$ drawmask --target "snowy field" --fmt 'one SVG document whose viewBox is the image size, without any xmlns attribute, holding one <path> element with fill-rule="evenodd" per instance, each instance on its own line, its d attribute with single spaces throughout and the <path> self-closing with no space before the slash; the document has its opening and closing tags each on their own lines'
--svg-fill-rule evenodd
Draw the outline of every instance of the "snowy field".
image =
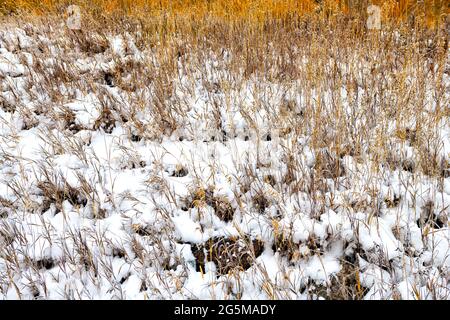
<svg viewBox="0 0 450 320">
<path fill-rule="evenodd" d="M 137 29 L 121 33 L 67 31 L 56 22 L 47 24 L 2 24 L 0 28 L 0 299 L 450 299 L 450 241 L 449 226 L 450 200 L 449 51 L 427 57 L 421 51 L 405 63 L 406 47 L 415 41 L 397 34 L 385 36 L 392 48 L 374 47 L 372 52 L 348 40 L 336 38 L 327 45 L 297 42 L 293 37 L 289 50 L 270 42 L 260 44 L 267 60 L 248 59 L 235 47 L 217 47 L 206 40 L 195 43 L 174 38 L 171 50 L 143 44 L 143 34 Z"/>
</svg>

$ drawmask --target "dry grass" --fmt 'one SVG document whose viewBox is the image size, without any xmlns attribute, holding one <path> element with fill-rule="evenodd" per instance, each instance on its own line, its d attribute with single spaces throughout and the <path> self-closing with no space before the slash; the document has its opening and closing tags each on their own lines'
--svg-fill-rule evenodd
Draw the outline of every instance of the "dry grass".
<svg viewBox="0 0 450 320">
<path fill-rule="evenodd" d="M 435 26 L 442 21 L 442 16 L 449 13 L 449 7 L 445 0 L 427 0 L 418 2 L 413 0 L 377 0 L 371 1 L 365 0 L 361 1 L 349 0 L 287 0 L 283 1 L 275 0 L 199 0 L 189 1 L 181 0 L 177 1 L 165 0 L 95 0 L 91 1 L 79 0 L 72 1 L 68 0 L 44 0 L 40 1 L 28 0 L 4 0 L 0 8 L 0 12 L 7 14 L 18 12 L 35 15 L 45 15 L 64 12 L 66 6 L 70 4 L 77 4 L 87 13 L 95 16 L 136 17 L 146 18 L 151 17 L 165 20 L 166 28 L 171 24 L 176 23 L 179 17 L 189 17 L 199 20 L 207 16 L 219 18 L 229 22 L 241 20 L 262 24 L 267 18 L 274 19 L 285 19 L 293 16 L 304 15 L 312 15 L 320 19 L 327 19 L 336 14 L 343 14 L 349 17 L 359 16 L 366 17 L 366 9 L 369 4 L 374 4 L 381 7 L 384 20 L 389 22 L 412 21 L 428 26 Z"/>
<path fill-rule="evenodd" d="M 20 169 L 7 184 L 19 200 L 15 203 L 0 197 L 2 220 L 0 225 L 1 257 L 7 272 L 0 275 L 0 291 L 4 296 L 13 287 L 19 297 L 49 298 L 41 272 L 59 267 L 61 279 L 83 273 L 85 282 L 100 288 L 100 278 L 109 279 L 114 298 L 124 298 L 121 286 L 131 274 L 114 271 L 111 260 L 121 259 L 127 263 L 137 262 L 142 284 L 140 290 L 159 298 L 176 298 L 187 278 L 189 264 L 174 250 L 179 245 L 191 245 L 175 235 L 172 217 L 177 210 L 196 213 L 202 229 L 209 207 L 220 221 L 236 225 L 245 213 L 264 218 L 275 238 L 265 243 L 293 268 L 315 256 L 323 258 L 334 244 L 343 241 L 346 253 L 339 257 L 341 269 L 325 283 L 279 284 L 256 262 L 264 249 L 264 241 L 243 233 L 238 237 L 215 237 L 203 243 L 192 245 L 197 271 L 204 273 L 207 262 L 215 262 L 218 276 L 239 282 L 241 272 L 252 270 L 260 276 L 261 288 L 271 298 L 293 297 L 289 292 L 333 299 L 362 299 L 368 290 L 360 280 L 359 256 L 393 274 L 388 265 L 402 262 L 385 260 L 384 254 L 361 249 L 355 215 L 362 212 L 368 225 L 384 212 L 401 215 L 400 207 L 425 202 L 415 221 L 432 253 L 432 233 L 448 226 L 447 210 L 423 199 L 423 194 L 412 183 L 416 181 L 432 181 L 438 190 L 443 190 L 450 169 L 448 160 L 442 153 L 440 129 L 448 123 L 449 89 L 443 78 L 449 76 L 447 8 L 444 1 L 423 1 L 420 5 L 413 1 L 386 1 L 382 2 L 384 25 L 381 32 L 366 30 L 364 6 L 353 1 L 130 1 L 28 1 L 3 1 L 4 28 L 26 23 L 25 32 L 36 40 L 38 34 L 54 40 L 60 51 L 51 54 L 45 41 L 32 49 L 33 63 L 26 66 L 34 71 L 25 77 L 25 86 L 33 87 L 37 80 L 49 99 L 30 110 L 20 96 L 20 92 L 13 84 L 7 88 L 13 98 L 0 97 L 0 107 L 6 113 L 17 113 L 24 121 L 24 131 L 37 126 L 51 147 L 47 158 L 67 154 L 76 155 L 85 166 L 92 169 L 92 182 L 81 175 L 75 177 L 81 187 L 72 187 L 63 176 L 53 173 L 53 163 L 42 161 L 36 174 L 37 190 L 26 181 L 30 178 Z M 22 217 L 38 212 L 42 225 L 38 235 L 52 243 L 56 230 L 44 217 L 44 213 L 62 214 L 68 220 L 67 203 L 82 216 L 97 222 L 121 212 L 120 202 L 127 201 L 138 207 L 143 204 L 138 195 L 122 193 L 115 198 L 103 195 L 104 182 L 114 165 L 85 155 L 94 132 L 111 134 L 119 125 L 132 143 L 159 143 L 165 138 L 190 142 L 197 141 L 198 128 L 187 121 L 193 112 L 190 103 L 198 83 L 204 93 L 207 112 L 196 115 L 211 129 L 200 139 L 211 146 L 215 142 L 226 144 L 229 139 L 251 140 L 257 149 L 274 140 L 282 146 L 276 156 L 266 159 L 267 152 L 258 153 L 256 160 L 236 159 L 236 174 L 227 178 L 234 182 L 234 200 L 215 194 L 214 175 L 222 172 L 217 159 L 210 159 L 211 179 L 205 182 L 194 161 L 168 167 L 154 159 L 143 192 L 156 216 L 153 223 L 128 223 L 124 230 L 127 235 L 127 243 L 118 244 L 94 228 L 85 233 L 71 229 L 64 235 L 71 240 L 56 242 L 62 252 L 58 259 L 15 250 L 31 241 L 18 223 L 10 224 L 5 217 L 13 217 L 17 223 Z M 291 227 L 281 224 L 300 196 L 308 197 L 309 209 L 295 208 L 317 224 L 331 209 L 350 218 L 354 234 L 351 244 L 340 234 L 328 229 L 320 236 L 310 235 L 304 240 L 295 239 Z M 119 59 L 111 70 L 82 72 L 75 64 L 76 59 L 106 56 L 114 61 L 107 38 L 111 35 L 128 35 L 139 50 L 146 53 L 142 61 Z M 93 92 L 100 99 L 101 111 L 90 128 L 76 123 L 74 112 L 64 107 L 75 93 Z M 78 31 L 62 28 L 64 8 L 68 2 L 81 4 L 83 11 L 83 29 Z M 145 170 L 148 164 L 138 150 L 123 144 L 120 170 Z M 384 194 L 378 181 L 389 175 L 398 175 L 403 194 Z M 245 121 L 246 129 L 242 132 L 225 123 L 224 113 L 236 106 Z M 189 178 L 193 186 L 189 195 L 179 196 L 167 181 Z M 63 298 L 90 298 L 93 292 L 68 290 L 61 293 Z M 18 164 L 21 160 L 2 149 L 1 165 Z M 419 274 L 418 286 L 426 283 L 435 291 L 438 285 L 427 283 L 428 274 Z M 239 298 L 244 292 L 230 288 L 228 297 Z M 301 157 L 307 148 L 315 157 L 310 161 Z M 405 250 L 400 258 L 413 258 L 415 253 Z M 286 166 L 282 173 L 274 164 L 277 159 Z M 265 111 L 264 126 L 256 118 L 261 111 Z M 38 90 L 29 90 L 30 98 L 38 100 Z M 114 95 L 106 87 L 118 88 L 123 95 Z M 351 190 L 352 198 L 345 199 L 341 190 Z M 12 135 L 0 138 L 10 144 L 15 143 Z M 251 91 L 252 103 L 245 103 L 246 94 Z M 215 62 L 211 70 L 205 70 L 205 63 Z M 51 67 L 45 64 L 48 58 L 56 59 Z M 405 153 L 405 145 L 414 151 L 412 156 Z M 147 277 L 147 272 L 156 272 L 156 279 Z M 63 84 L 71 90 L 63 91 L 56 84 Z M 52 134 L 54 128 L 60 129 L 61 135 Z M 43 118 L 52 123 L 40 125 Z M 22 16 L 7 15 L 22 11 Z M 127 46 L 126 55 L 134 49 Z"/>
</svg>

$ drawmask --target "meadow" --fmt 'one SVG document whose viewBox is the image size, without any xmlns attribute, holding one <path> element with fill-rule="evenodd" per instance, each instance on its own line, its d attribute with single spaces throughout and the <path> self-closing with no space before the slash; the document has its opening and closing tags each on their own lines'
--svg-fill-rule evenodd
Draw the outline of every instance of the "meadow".
<svg viewBox="0 0 450 320">
<path fill-rule="evenodd" d="M 0 299 L 380 299 L 449 300 L 450 241 L 449 228 L 450 200 L 450 118 L 449 7 L 447 1 L 437 1 L 216 0 L 132 0 L 57 1 L 3 0 L 0 4 Z M 71 28 L 68 5 L 78 5 L 81 28 Z M 380 9 L 380 28 L 371 28 L 371 3 Z"/>
</svg>

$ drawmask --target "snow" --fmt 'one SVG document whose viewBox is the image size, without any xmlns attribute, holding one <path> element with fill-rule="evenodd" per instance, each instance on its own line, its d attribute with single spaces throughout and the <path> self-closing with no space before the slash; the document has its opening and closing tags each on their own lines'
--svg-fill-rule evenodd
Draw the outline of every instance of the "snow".
<svg viewBox="0 0 450 320">
<path fill-rule="evenodd" d="M 205 240 L 202 232 L 201 231 L 201 227 L 199 223 L 192 221 L 190 217 L 186 214 L 182 214 L 178 216 L 173 218 L 172 219 L 176 227 L 177 232 L 179 233 L 182 240 L 189 243 L 200 243 Z"/>
<path fill-rule="evenodd" d="M 185 116 L 173 115 L 177 128 L 163 133 L 155 120 L 158 115 L 154 86 L 128 93 L 118 86 L 110 88 L 101 81 L 81 90 L 70 83 L 60 84 L 61 101 L 56 101 L 38 85 L 44 79 L 32 68 L 38 62 L 52 71 L 59 63 L 56 58 L 63 55 L 51 37 L 29 37 L 19 28 L 0 33 L 0 102 L 9 102 L 18 108 L 12 111 L 0 107 L 0 251 L 0 299 L 32 299 L 36 297 L 51 299 L 178 299 L 189 298 L 212 299 L 266 299 L 271 298 L 308 299 L 306 286 L 312 283 L 316 286 L 331 285 L 334 278 L 343 270 L 343 259 L 354 256 L 358 264 L 361 286 L 367 289 L 363 299 L 416 299 L 449 298 L 450 240 L 448 225 L 419 227 L 420 213 L 427 201 L 433 201 L 433 215 L 449 217 L 450 211 L 450 177 L 433 178 L 413 175 L 402 170 L 376 167 L 369 157 L 364 164 L 349 154 L 341 158 L 347 170 L 347 177 L 325 180 L 323 190 L 311 191 L 316 155 L 309 135 L 280 137 L 271 127 L 269 110 L 261 109 L 249 122 L 244 113 L 262 99 L 268 106 L 279 106 L 286 96 L 303 101 L 295 84 L 276 84 L 265 80 L 250 78 L 239 88 L 230 88 L 227 104 L 217 112 L 227 137 L 223 142 L 214 126 L 216 121 L 209 95 L 201 80 L 202 72 L 187 77 L 181 67 L 173 83 L 168 105 L 177 97 Z M 204 270 L 198 272 L 192 246 L 222 237 L 229 239 L 245 237 L 251 240 L 261 240 L 265 247 L 248 268 L 225 275 L 219 273 L 217 264 L 207 259 Z M 130 34 L 109 36 L 109 49 L 94 56 L 74 57 L 69 65 L 80 79 L 112 70 L 121 62 L 154 59 L 151 51 L 139 51 Z M 294 172 L 303 179 L 296 190 L 269 183 L 269 174 L 280 181 L 289 168 L 283 159 L 285 149 L 291 150 L 303 172 Z M 441 143 L 439 159 L 450 159 L 450 129 L 448 121 L 441 121 L 434 132 Z M 116 122 L 111 132 L 96 127 L 106 104 L 103 95 L 111 97 Z M 235 213 L 230 221 L 221 220 L 208 197 L 227 200 Z M 62 201 L 47 201 L 62 194 L 45 195 L 39 184 L 50 181 L 77 194 L 73 197 L 64 192 Z M 206 77 L 211 83 L 219 80 L 223 65 L 212 56 L 203 66 Z M 295 257 L 290 261 L 282 251 L 273 250 L 276 236 L 281 235 L 292 242 Z M 417 150 L 403 142 L 393 145 L 392 150 L 408 159 L 415 159 Z M 80 129 L 71 133 L 62 115 L 69 111 Z M 119 121 L 119 106 L 125 110 L 135 110 L 134 120 Z M 36 43 L 47 46 L 52 57 L 35 55 Z M 14 253 L 21 268 L 13 271 L 7 257 Z M 264 194 L 265 208 L 258 208 L 253 199 Z M 24 128 L 29 116 L 36 120 L 36 127 Z M 400 198 L 398 205 L 389 207 L 384 200 Z M 256 87 L 267 93 L 267 97 L 257 97 Z M 203 193 L 195 203 L 186 199 Z M 181 168 L 187 172 L 183 177 L 174 174 Z M 429 282 L 436 284 L 436 291 L 431 293 Z M 218 101 L 225 100 L 222 93 L 215 96 Z M 13 282 L 7 279 L 7 272 L 12 272 Z M 45 106 L 44 112 L 36 113 L 39 106 Z M 139 141 L 131 138 L 131 132 L 140 137 Z M 324 100 L 329 102 L 332 94 L 326 94 Z M 254 173 L 255 179 L 249 179 L 248 171 Z M 272 140 L 263 139 L 270 131 Z M 32 76 L 35 82 L 27 87 Z M 252 130 L 252 124 L 261 130 Z M 51 266 L 42 266 L 48 260 Z M 31 290 L 36 285 L 38 293 Z"/>
</svg>

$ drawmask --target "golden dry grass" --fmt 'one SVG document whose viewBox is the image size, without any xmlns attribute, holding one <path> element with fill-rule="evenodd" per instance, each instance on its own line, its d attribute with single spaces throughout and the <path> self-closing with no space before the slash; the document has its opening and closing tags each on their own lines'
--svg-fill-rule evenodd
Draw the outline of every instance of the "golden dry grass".
<svg viewBox="0 0 450 320">
<path fill-rule="evenodd" d="M 3 0 L 0 9 L 2 13 L 18 12 L 42 15 L 61 12 L 68 4 L 76 4 L 80 6 L 87 12 L 107 15 L 120 13 L 122 15 L 143 17 L 164 15 L 168 17 L 185 16 L 192 16 L 199 19 L 207 15 L 218 17 L 225 20 L 232 21 L 238 19 L 243 19 L 247 21 L 260 22 L 268 18 L 281 19 L 295 15 L 308 15 L 313 14 L 320 18 L 326 18 L 336 14 L 355 15 L 364 15 L 368 5 L 373 4 L 381 6 L 384 21 L 398 22 L 410 19 L 415 19 L 428 26 L 434 26 L 442 20 L 443 15 L 448 15 L 450 8 L 448 2 L 444 0 L 427 0 L 418 2 L 413 0 L 376 0 L 372 1 L 364 0 L 282 0 L 175 0 L 94 0 L 90 1 L 82 0 L 71 1 L 67 0 Z"/>
<path fill-rule="evenodd" d="M 44 88 L 54 108 L 43 107 L 35 113 L 62 125 L 67 141 L 80 131 L 110 133 L 119 123 L 132 141 L 158 142 L 164 136 L 176 136 L 178 131 L 185 130 L 183 139 L 192 140 L 196 129 L 185 125 L 191 106 L 184 100 L 195 96 L 195 85 L 208 92 L 205 104 L 211 109 L 203 116 L 217 134 L 232 129 L 222 127 L 220 111 L 236 105 L 251 130 L 262 131 L 252 119 L 261 109 L 266 111 L 270 129 L 278 128 L 281 138 L 295 141 L 308 136 L 306 144 L 315 157 L 315 163 L 310 168 L 301 161 L 302 145 L 284 149 L 283 160 L 288 168 L 285 175 L 259 175 L 265 164 L 247 162 L 242 158 L 233 180 L 239 208 L 244 204 L 259 215 L 266 215 L 268 207 L 275 207 L 284 218 L 286 205 L 298 194 L 306 195 L 313 206 L 307 218 L 318 222 L 329 208 L 349 218 L 363 211 L 363 223 L 372 224 L 384 212 L 402 215 L 401 206 L 422 201 L 422 193 L 413 186 L 414 181 L 431 181 L 442 190 L 450 173 L 450 165 L 440 153 L 444 139 L 439 134 L 450 118 L 448 86 L 443 80 L 449 73 L 448 62 L 447 5 L 445 1 L 373 1 L 383 8 L 383 32 L 372 32 L 365 27 L 367 1 L 303 1 L 291 0 L 145 1 L 141 0 L 49 1 L 6 0 L 1 7 L 10 23 L 32 22 L 25 30 L 32 37 L 40 33 L 54 40 L 61 51 L 53 57 L 41 42 L 33 53 L 34 63 L 30 66 L 39 77 L 39 87 Z M 83 180 L 79 191 L 55 183 L 65 177 L 52 176 L 52 167 L 44 162 L 41 169 L 48 177 L 39 184 L 44 204 L 39 204 L 22 189 L 19 177 L 8 186 L 20 195 L 18 204 L 4 203 L 13 217 L 18 212 L 47 211 L 51 203 L 59 210 L 64 199 L 76 207 L 92 206 L 93 219 L 102 219 L 115 213 L 99 210 L 101 203 L 89 182 Z M 363 256 L 375 264 L 385 258 L 376 259 L 355 240 L 356 247 L 340 258 L 341 270 L 326 287 L 305 285 L 302 289 L 314 296 L 336 299 L 361 299 L 368 288 L 362 288 L 357 256 Z M 157 218 L 164 223 L 163 228 L 136 224 L 128 231 L 134 238 L 132 248 L 142 266 L 149 264 L 163 270 L 162 282 L 171 280 L 170 268 L 184 263 L 178 260 L 169 265 L 173 252 L 166 248 L 153 252 L 141 247 L 136 239 L 146 238 L 157 248 L 161 238 L 177 244 L 181 240 L 174 237 L 169 213 L 163 212 Z M 324 255 L 330 245 L 343 239 L 329 230 L 321 239 L 313 236 L 302 242 L 294 242 L 289 226 L 282 225 L 281 217 L 267 217 L 275 235 L 274 250 L 291 263 Z M 208 205 L 224 220 L 234 220 L 234 208 L 225 200 L 208 196 L 207 182 L 196 176 L 192 199 L 184 199 L 175 193 L 157 173 L 151 173 L 146 188 L 155 188 L 163 201 L 177 206 L 186 201 L 186 210 L 200 210 Z M 118 59 L 113 69 L 104 72 L 80 73 L 73 59 L 112 55 L 106 36 L 130 34 L 136 47 L 147 54 L 142 61 Z M 71 112 L 58 108 L 71 100 L 54 83 L 62 83 L 83 93 L 92 92 L 104 99 L 105 105 L 92 128 L 76 127 Z M 78 3 L 83 9 L 83 29 L 78 31 L 57 27 L 64 22 L 64 11 L 68 3 Z M 419 221 L 425 243 L 448 222 L 429 213 L 430 209 L 425 208 L 416 214 L 426 216 Z M 391 172 L 397 172 L 404 187 L 401 195 L 383 193 L 377 182 Z M 76 154 L 86 158 L 82 142 L 70 144 L 48 136 L 48 141 L 59 154 Z M 281 288 L 256 267 L 265 280 L 262 287 L 270 298 L 286 298 L 293 289 L 288 286 Z M 91 253 L 80 239 L 73 235 L 87 272 L 97 273 Z M 10 113 L 12 106 L 25 119 L 36 117 L 20 102 L 20 93 L 10 88 L 18 102 L 13 106 L 2 100 L 2 107 Z M 255 181 L 271 185 L 273 194 L 261 191 L 246 200 L 251 183 Z M 187 162 L 171 175 L 176 178 L 195 175 L 195 164 Z M 11 269 L 23 269 L 10 246 L 6 248 L 4 260 Z M 127 99 L 119 103 L 104 87 L 111 79 Z M 31 257 L 32 270 L 51 269 L 62 261 L 50 263 Z M 250 106 L 242 104 L 239 95 L 245 92 L 250 82 L 255 100 Z M 231 277 L 238 277 L 239 260 L 220 268 Z M 290 91 L 296 92 L 302 100 L 276 99 L 273 104 L 267 95 L 281 96 Z M 213 79 L 206 74 L 205 64 L 216 60 Z M 101 243 L 102 249 L 113 249 L 113 256 L 125 256 L 110 243 Z M 133 169 L 142 164 L 131 157 L 126 165 Z M 6 293 L 12 282 L 4 277 L 0 282 Z M 401 227 L 395 225 L 396 237 L 404 243 Z M 43 67 L 48 57 L 56 61 L 52 68 Z M 407 148 L 415 149 L 413 158 L 401 151 Z M 400 258 L 415 256 L 406 248 Z M 219 239 L 218 244 L 233 244 L 237 241 Z M 149 114 L 151 120 L 138 118 L 137 114 Z M 341 189 L 347 189 L 353 196 L 347 199 Z M 8 226 L 1 226 L 0 231 L 9 236 Z M 440 203 L 430 195 L 431 207 Z M 173 276 L 178 288 L 184 280 Z M 349 156 L 354 160 L 352 170 L 348 169 Z M 150 99 L 143 92 L 150 87 L 152 94 Z M 35 83 L 28 77 L 25 82 L 31 88 Z M 353 231 L 357 240 L 360 227 L 356 226 Z M 427 280 L 428 275 L 424 273 L 417 276 Z M 161 293 L 158 297 L 167 298 L 171 295 Z M 203 273 L 201 261 L 196 264 Z M 69 251 L 67 259 L 75 259 Z M 218 262 L 218 255 L 209 259 Z M 145 287 L 153 285 L 142 280 Z M 273 84 L 278 92 L 270 91 Z M 154 255 L 153 262 L 145 260 Z"/>
</svg>

